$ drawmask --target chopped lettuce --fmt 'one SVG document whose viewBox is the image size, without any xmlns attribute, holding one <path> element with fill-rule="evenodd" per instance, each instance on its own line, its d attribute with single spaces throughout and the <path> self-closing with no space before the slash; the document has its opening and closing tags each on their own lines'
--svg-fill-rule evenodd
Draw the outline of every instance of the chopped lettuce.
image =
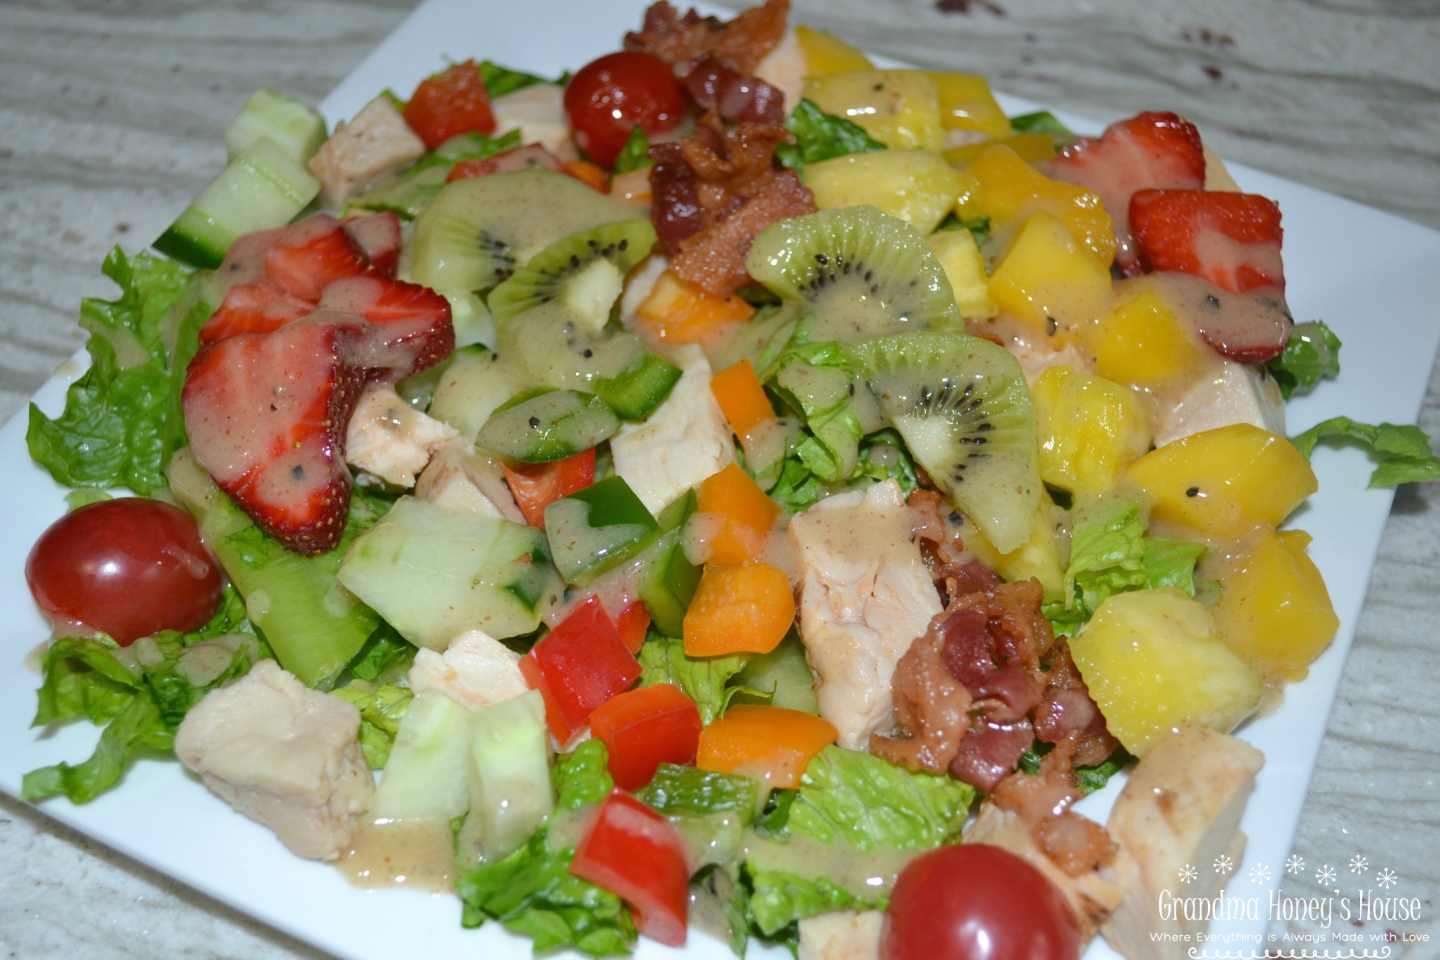
<svg viewBox="0 0 1440 960">
<path fill-rule="evenodd" d="M 557 757 L 552 775 L 557 795 L 557 809 L 576 811 L 586 806 L 602 802 L 613 788 L 613 780 L 608 771 L 608 752 L 604 741 L 592 738 L 583 742 L 572 752 Z"/>
<path fill-rule="evenodd" d="M 824 483 L 835 483 L 853 477 L 859 462 L 859 444 L 866 431 L 854 407 L 854 370 L 839 343 L 827 341 L 792 344 L 781 358 L 771 385 L 784 401 L 802 416 L 807 433 L 793 452 L 803 466 Z"/>
<path fill-rule="evenodd" d="M 1175 587 L 1194 597 L 1195 592 L 1194 572 L 1196 564 L 1207 548 L 1204 544 L 1176 539 L 1146 537 L 1144 541 L 1143 564 L 1146 576 L 1145 588 L 1152 589 L 1163 587 Z"/>
<path fill-rule="evenodd" d="M 382 683 L 407 673 L 416 653 L 416 648 L 402 637 L 389 624 L 382 621 L 349 665 L 349 671 L 355 678 L 372 683 Z M 386 680 L 380 679 L 384 673 Z"/>
<path fill-rule="evenodd" d="M 779 478 L 769 491 L 769 496 L 782 506 L 786 511 L 793 514 L 802 512 L 820 500 L 825 494 L 825 485 L 806 467 L 797 454 L 787 454 L 783 462 Z"/>
<path fill-rule="evenodd" d="M 729 680 L 747 664 L 747 654 L 734 654 L 720 657 L 694 658 L 685 655 L 682 640 L 652 633 L 642 645 L 638 658 L 642 671 L 639 685 L 646 687 L 661 683 L 672 683 L 698 704 L 702 722 L 707 725 L 724 712 L 732 698 L 740 692 L 760 693 L 740 687 L 726 687 Z"/>
<path fill-rule="evenodd" d="M 641 126 L 637 123 L 632 129 L 613 166 L 613 171 L 617 174 L 629 172 L 654 165 L 654 161 L 648 158 L 649 138 Z"/>
<path fill-rule="evenodd" d="M 934 848 L 957 837 L 977 793 L 972 786 L 948 776 L 912 772 L 869 754 L 842 749 L 832 745 L 821 751 L 808 765 L 788 815 L 787 833 L 804 836 L 829 846 L 841 842 L 864 852 L 883 845 L 901 850 Z"/>
<path fill-rule="evenodd" d="M 848 909 L 881 909 L 886 903 L 884 896 L 871 899 L 858 897 L 845 888 L 825 878 L 808 879 L 794 874 L 780 871 L 760 871 L 750 874 L 751 891 L 748 904 L 752 923 L 766 938 L 775 938 L 791 925 L 807 917 Z"/>
<path fill-rule="evenodd" d="M 447 141 L 415 162 L 402 176 L 408 176 L 436 166 L 453 166 L 463 160 L 483 159 L 520 146 L 520 129 L 515 129 L 493 138 L 474 132 L 458 135 Z M 372 206 L 363 202 L 363 196 L 352 201 L 352 205 Z"/>
<path fill-rule="evenodd" d="M 563 84 L 564 78 L 553 81 L 528 73 L 511 69 L 497 64 L 487 59 L 480 62 L 478 66 L 479 73 L 488 93 L 491 98 L 499 97 L 536 84 L 547 83 Z"/>
<path fill-rule="evenodd" d="M 749 777 L 700 770 L 696 768 L 664 763 L 659 766 L 652 780 L 640 794 L 640 799 L 662 814 L 700 817 L 715 814 L 736 813 L 747 823 L 754 818 L 759 785 L 757 781 Z"/>
<path fill-rule="evenodd" d="M 1290 440 L 1302 454 L 1309 459 L 1317 443 L 1334 443 L 1353 442 L 1368 446 L 1377 464 L 1369 483 L 1372 488 L 1415 482 L 1424 482 L 1440 478 L 1440 460 L 1431 449 L 1429 437 L 1416 426 L 1384 423 L 1373 425 L 1363 423 L 1341 416 L 1324 421 Z"/>
<path fill-rule="evenodd" d="M 803 169 L 804 165 L 850 154 L 871 152 L 886 149 L 885 145 L 871 138 L 863 128 L 846 119 L 825 113 L 809 99 L 803 99 L 785 122 L 785 126 L 796 138 L 796 144 L 778 144 L 775 154 L 782 164 L 790 168 Z"/>
<path fill-rule="evenodd" d="M 692 881 L 692 919 L 695 913 L 693 906 L 701 906 L 707 897 L 717 904 L 729 930 L 729 945 L 737 957 L 744 958 L 750 935 L 750 923 L 748 906 L 749 890 L 721 865 L 711 865 L 702 869 Z"/>
<path fill-rule="evenodd" d="M 1013 129 L 1017 133 L 1043 133 L 1067 135 L 1073 137 L 1073 132 L 1048 111 L 1039 111 L 1017 116 L 1009 118 Z"/>
<path fill-rule="evenodd" d="M 227 585 L 220 609 L 206 626 L 188 635 L 166 630 L 123 649 L 108 638 L 89 639 L 61 638 L 49 647 L 42 662 L 43 679 L 34 726 L 82 718 L 105 726 L 93 756 L 77 766 L 62 763 L 32 771 L 24 776 L 21 798 L 34 801 L 63 794 L 76 804 L 86 802 L 118 784 L 129 764 L 144 750 L 171 752 L 174 733 L 187 712 L 209 691 L 245 674 L 256 660 L 270 653 L 255 636 L 238 593 Z"/>
<path fill-rule="evenodd" d="M 171 374 L 184 369 L 195 352 L 199 329 L 210 312 L 200 300 L 188 268 L 144 252 L 128 259 L 118 246 L 106 258 L 102 270 L 121 287 L 121 296 L 112 302 L 88 297 L 82 301 L 80 323 L 89 333 L 90 369 L 68 389 L 65 411 L 53 421 L 31 404 L 26 441 L 31 455 L 59 482 L 69 487 L 125 487 L 145 496 L 166 485 L 163 469 L 171 454 L 186 443 L 180 400 L 181 378 Z"/>
<path fill-rule="evenodd" d="M 1137 759 L 1122 747 L 1117 747 L 1113 754 L 1100 764 L 1090 767 L 1077 767 L 1075 771 L 1080 789 L 1088 794 L 1103 788 L 1115 774 Z"/>
<path fill-rule="evenodd" d="M 857 475 L 880 481 L 894 478 L 907 496 L 919 484 L 914 463 L 903 440 L 893 428 L 886 428 L 867 436 L 861 441 Z"/>
<path fill-rule="evenodd" d="M 991 231 L 991 219 L 983 216 L 969 218 L 962 220 L 953 213 L 949 213 L 936 230 L 941 231 L 951 231 L 968 230 L 978 246 L 988 238 Z"/>
<path fill-rule="evenodd" d="M 361 722 L 358 735 L 360 744 L 371 769 L 381 769 L 386 765 L 402 720 L 413 698 L 410 690 L 391 683 L 376 685 L 359 679 L 346 686 L 337 688 L 331 693 L 351 703 L 361 710 Z"/>
<path fill-rule="evenodd" d="M 1337 377 L 1340 371 L 1339 354 L 1342 345 L 1340 339 L 1321 320 L 1295 324 L 1283 352 L 1265 363 L 1266 368 L 1276 381 L 1285 400 L 1297 393 L 1307 393 L 1322 379 Z"/>
</svg>

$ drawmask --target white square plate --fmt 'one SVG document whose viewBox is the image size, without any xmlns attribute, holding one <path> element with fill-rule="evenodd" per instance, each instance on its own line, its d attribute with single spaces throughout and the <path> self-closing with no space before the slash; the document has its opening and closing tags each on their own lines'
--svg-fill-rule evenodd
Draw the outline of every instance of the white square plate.
<svg viewBox="0 0 1440 960">
<path fill-rule="evenodd" d="M 530 944 L 491 923 L 478 931 L 460 928 L 458 898 L 399 890 L 367 891 L 349 886 L 333 868 L 293 857 L 269 831 L 235 814 L 174 762 L 141 761 L 128 773 L 122 787 L 81 808 L 57 799 L 43 805 L 46 813 L 153 867 L 303 940 L 347 958 L 525 958 Z M 1291 434 L 1340 413 L 1368 422 L 1415 422 L 1440 337 L 1440 233 L 1258 171 L 1231 168 L 1242 187 L 1278 200 L 1284 212 L 1287 296 L 1297 319 L 1323 318 L 1344 341 L 1342 378 L 1288 405 Z M 1321 450 L 1314 459 L 1321 490 L 1290 521 L 1315 535 L 1309 552 L 1323 573 L 1341 623 L 1339 634 L 1302 683 L 1290 686 L 1281 709 L 1242 728 L 1241 735 L 1264 751 L 1268 759 L 1241 825 L 1251 840 L 1228 894 L 1259 900 L 1261 920 L 1216 926 L 1213 932 L 1257 935 L 1288 852 L 1391 502 L 1392 491 L 1366 489 L 1371 464 L 1359 450 Z M 471 0 L 426 0 L 321 105 L 330 122 L 351 116 L 384 87 L 406 92 L 448 59 L 485 58 L 544 75 L 556 75 L 616 48 L 624 31 L 638 26 L 646 0 L 595 3 L 567 0 L 477 5 Z M 25 771 L 62 760 L 78 762 L 92 751 L 97 731 L 85 723 L 32 732 L 37 676 L 20 665 L 49 630 L 29 596 L 22 571 L 29 548 L 46 526 L 64 513 L 63 490 L 27 456 L 23 410 L 0 429 L 0 501 L 8 505 L 0 559 L 0 739 L 0 789 L 16 795 Z M 695 935 L 683 952 L 642 941 L 638 956 L 729 957 L 726 945 Z M 34 400 L 47 415 L 58 416 L 79 366 L 71 363 L 39 391 Z M 1084 811 L 1102 820 L 1115 791 L 1114 787 L 1084 802 Z M 1246 875 L 1253 864 L 1268 865 L 1270 880 L 1256 885 Z M 1009 114 L 1035 109 L 1035 104 L 1001 97 Z M 1097 939 L 1086 960 L 1117 956 Z M 1095 133 L 1093 124 L 1071 120 L 1074 129 Z"/>
</svg>

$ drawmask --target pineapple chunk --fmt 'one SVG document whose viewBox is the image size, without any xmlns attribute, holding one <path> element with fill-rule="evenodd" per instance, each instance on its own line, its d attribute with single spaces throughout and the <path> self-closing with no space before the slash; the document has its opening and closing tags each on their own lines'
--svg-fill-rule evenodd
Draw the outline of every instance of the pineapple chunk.
<svg viewBox="0 0 1440 960">
<path fill-rule="evenodd" d="M 806 74 L 816 75 L 870 69 L 874 66 L 861 51 L 833 35 L 798 24 L 794 30 L 806 62 Z"/>
<path fill-rule="evenodd" d="M 1028 163 L 1035 164 L 1053 159 L 1056 155 L 1053 139 L 1046 133 L 1019 133 L 992 142 L 987 140 L 955 146 L 947 149 L 942 154 L 947 161 L 954 164 L 967 165 L 972 163 L 994 144 L 1002 145 L 1010 149 L 1021 159 Z"/>
<path fill-rule="evenodd" d="M 1249 424 L 1241 423 L 1197 433 L 1147 454 L 1126 468 L 1126 478 L 1144 491 L 1152 500 L 1152 518 L 1178 523 L 1209 536 L 1236 541 L 1257 526 L 1276 526 L 1319 486 L 1307 459 L 1286 439 Z"/>
<path fill-rule="evenodd" d="M 983 319 L 993 317 L 999 312 L 990 294 L 983 258 L 969 230 L 948 230 L 932 234 L 928 240 L 950 283 L 963 318 Z"/>
<path fill-rule="evenodd" d="M 1076 372 L 1065 366 L 1054 366 L 1043 372 L 1030 389 L 1036 417 L 1040 476 L 1046 483 L 1073 492 L 1101 493 L 1113 486 L 1123 469 L 1149 451 L 1151 439 L 1148 414 L 1138 398 L 1127 389 L 1101 377 Z"/>
<path fill-rule="evenodd" d="M 938 91 L 941 122 L 944 129 L 976 131 L 993 140 L 1001 140 L 1010 137 L 1013 131 L 1010 121 L 994 98 L 987 79 L 983 76 L 948 72 L 932 72 L 927 75 L 935 82 Z"/>
<path fill-rule="evenodd" d="M 1265 693 L 1263 679 L 1217 636 L 1210 610 L 1173 587 L 1116 594 L 1107 599 L 1070 643 L 1071 654 L 1111 731 L 1131 753 L 1142 758 L 1155 742 L 1186 721 L 1227 733 L 1255 710 Z"/>
<path fill-rule="evenodd" d="M 988 289 L 1000 310 L 1025 322 L 1037 333 L 1046 336 L 1058 348 L 1070 342 L 1073 331 L 1107 311 L 1113 285 L 1108 266 L 1082 245 L 1059 219 L 1043 211 L 1030 217 L 1010 244 L 992 274 Z"/>
<path fill-rule="evenodd" d="M 1221 637 L 1253 668 L 1268 677 L 1297 681 L 1305 677 L 1309 664 L 1331 641 L 1340 626 L 1321 574 L 1305 552 L 1311 535 L 1299 530 L 1278 532 L 1263 527 L 1243 543 L 1239 554 L 1225 560 L 1219 577 L 1223 591 L 1214 613 Z"/>
<path fill-rule="evenodd" d="M 1038 212 L 1049 213 L 1062 221 L 1076 239 L 1090 249 L 1107 270 L 1114 257 L 1116 246 L 1113 221 L 1097 194 L 1086 188 L 1048 178 L 1007 146 L 997 144 L 991 146 L 965 169 L 974 186 L 957 200 L 956 213 L 959 218 L 988 217 L 992 223 L 994 242 L 1002 247 L 1028 217 Z"/>
<path fill-rule="evenodd" d="M 1152 387 L 1175 381 L 1189 374 L 1205 357 L 1207 349 L 1190 326 L 1182 321 L 1154 291 L 1146 290 L 1137 296 L 1116 305 L 1086 337 L 1095 359 L 1095 368 L 1102 376 L 1120 383 L 1144 387 Z"/>
<path fill-rule="evenodd" d="M 989 542 L 979 530 L 972 526 L 964 533 L 964 544 L 981 562 L 995 571 L 1007 581 L 1021 581 L 1033 578 L 1041 582 L 1046 603 L 1064 600 L 1064 565 L 1061 560 L 1058 533 L 1059 521 L 1058 510 L 1048 496 L 1042 494 L 1035 518 L 1035 524 L 1029 539 L 1010 553 L 1002 553 Z"/>
<path fill-rule="evenodd" d="M 933 232 L 946 215 L 963 187 L 962 177 L 935 152 L 922 150 L 888 150 L 861 154 L 852 154 L 806 165 L 804 180 L 814 195 L 816 206 L 823 210 L 870 204 L 913 225 L 924 234 Z"/>
<path fill-rule="evenodd" d="M 939 105 L 939 93 L 935 82 L 922 71 L 861 69 L 806 77 L 802 94 L 827 113 L 845 118 L 860 126 L 872 137 L 890 147 L 904 150 L 915 149 L 939 151 L 945 144 Z"/>
</svg>

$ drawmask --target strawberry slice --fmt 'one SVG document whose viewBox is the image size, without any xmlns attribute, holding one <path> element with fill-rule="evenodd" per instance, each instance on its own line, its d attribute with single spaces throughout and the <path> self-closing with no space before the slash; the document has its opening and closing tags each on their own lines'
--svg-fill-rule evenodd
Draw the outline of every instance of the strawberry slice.
<svg viewBox="0 0 1440 960">
<path fill-rule="evenodd" d="M 1069 145 L 1048 165 L 1046 173 L 1057 179 L 1083 186 L 1098 194 L 1114 221 L 1117 242 L 1116 263 L 1128 276 L 1143 272 L 1128 216 L 1131 197 L 1141 189 L 1201 189 L 1205 180 L 1205 161 L 1198 129 L 1173 113 L 1143 112 L 1132 118 L 1110 125 L 1099 139 L 1086 138 Z"/>
<path fill-rule="evenodd" d="M 373 214 L 352 215 L 342 221 L 345 230 L 368 259 L 374 270 L 387 277 L 393 278 L 398 264 L 401 247 L 401 222 L 395 213 L 387 211 Z"/>
<path fill-rule="evenodd" d="M 326 288 L 317 309 L 361 316 L 376 328 L 365 340 L 366 364 L 370 369 L 391 371 L 397 379 L 431 366 L 450 354 L 455 344 L 450 304 L 443 296 L 424 286 L 369 274 L 334 281 Z"/>
<path fill-rule="evenodd" d="M 278 242 L 266 251 L 264 259 L 264 277 L 295 297 L 313 304 L 319 300 L 326 286 L 335 280 L 364 273 L 370 269 L 370 263 L 362 249 L 349 235 L 340 221 L 326 214 L 319 214 L 290 225 Z"/>
<path fill-rule="evenodd" d="M 447 176 L 446 183 L 464 179 L 474 178 L 494 173 L 536 168 L 560 171 L 564 168 L 559 159 L 538 142 L 503 151 L 483 159 L 463 159 L 455 165 Z"/>
<path fill-rule="evenodd" d="M 199 344 L 203 346 L 242 333 L 272 331 L 313 311 L 314 305 L 293 296 L 277 285 L 264 279 L 231 286 L 221 305 L 206 322 L 199 333 Z"/>
<path fill-rule="evenodd" d="M 367 371 L 351 359 L 368 326 L 361 319 L 329 317 L 307 317 L 268 333 L 241 333 L 202 349 L 190 365 L 181 399 L 194 458 L 211 474 L 218 486 L 264 529 L 295 553 L 311 557 L 334 548 L 341 539 L 352 480 L 343 458 L 343 440 L 351 412 L 367 380 Z"/>
</svg>

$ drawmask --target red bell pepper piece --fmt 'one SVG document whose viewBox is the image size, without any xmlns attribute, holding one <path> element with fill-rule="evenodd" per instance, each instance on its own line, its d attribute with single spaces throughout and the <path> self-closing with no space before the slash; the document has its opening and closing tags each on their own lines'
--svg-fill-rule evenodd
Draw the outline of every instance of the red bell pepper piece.
<svg viewBox="0 0 1440 960">
<path fill-rule="evenodd" d="M 557 741 L 563 744 L 588 723 L 592 713 L 609 699 L 629 688 L 641 674 L 639 663 L 629 651 L 597 598 L 591 597 L 537 643 L 521 661 L 522 673 L 532 688 L 539 689 L 546 704 L 547 722 Z"/>
<path fill-rule="evenodd" d="M 613 619 L 622 639 L 631 653 L 637 655 L 646 637 L 651 621 L 650 613 L 640 600 L 630 600 Z"/>
<path fill-rule="evenodd" d="M 649 783 L 661 763 L 686 765 L 694 763 L 703 726 L 697 705 L 674 684 L 659 684 L 619 694 L 594 711 L 590 718 L 592 734 L 606 743 L 609 770 L 616 784 L 626 790 L 637 790 Z"/>
<path fill-rule="evenodd" d="M 550 463 L 503 465 L 505 477 L 517 504 L 529 525 L 544 529 L 544 509 L 552 502 L 593 484 L 595 469 L 595 450 L 592 448 L 574 456 Z"/>
<path fill-rule="evenodd" d="M 684 842 L 676 828 L 657 812 L 618 789 L 604 801 L 589 832 L 581 842 L 570 865 L 570 872 L 619 896 L 633 908 L 639 933 L 671 947 L 683 946 L 686 940 L 689 875 Z"/>
<path fill-rule="evenodd" d="M 433 150 L 451 138 L 464 133 L 475 132 L 487 135 L 495 130 L 496 125 L 487 91 L 473 60 L 467 60 L 421 82 L 403 112 L 404 119 L 424 143 L 427 149 Z"/>
</svg>

